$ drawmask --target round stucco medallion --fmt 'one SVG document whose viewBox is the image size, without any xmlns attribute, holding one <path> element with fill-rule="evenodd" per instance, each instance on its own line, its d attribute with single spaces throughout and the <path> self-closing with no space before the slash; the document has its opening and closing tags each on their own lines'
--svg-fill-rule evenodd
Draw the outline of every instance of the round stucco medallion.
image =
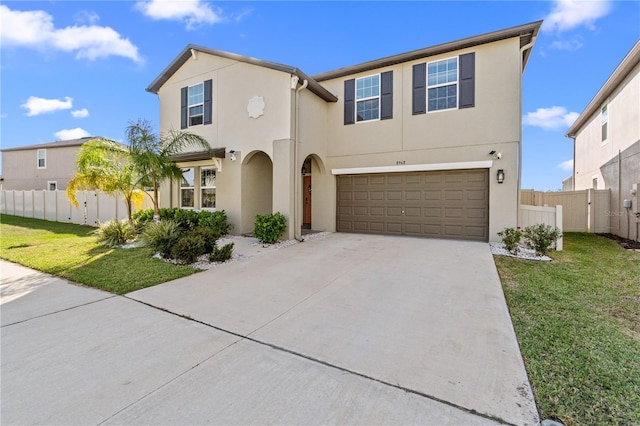
<svg viewBox="0 0 640 426">
<path fill-rule="evenodd" d="M 249 99 L 247 107 L 247 111 L 249 115 L 249 117 L 253 118 L 257 118 L 264 114 L 265 103 L 262 96 L 255 96 Z"/>
</svg>

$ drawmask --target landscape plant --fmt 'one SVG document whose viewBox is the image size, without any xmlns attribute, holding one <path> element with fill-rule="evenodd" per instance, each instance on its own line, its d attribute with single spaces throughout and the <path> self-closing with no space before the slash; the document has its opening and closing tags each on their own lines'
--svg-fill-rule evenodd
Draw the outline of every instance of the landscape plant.
<svg viewBox="0 0 640 426">
<path fill-rule="evenodd" d="M 523 235 L 525 239 L 525 245 L 531 249 L 535 250 L 536 255 L 541 256 L 545 255 L 562 235 L 558 229 L 544 224 L 530 225 L 524 229 Z"/>
<path fill-rule="evenodd" d="M 126 137 L 129 144 L 129 153 L 136 172 L 140 179 L 138 186 L 152 189 L 151 199 L 153 204 L 155 222 L 160 219 L 159 213 L 158 194 L 160 183 L 167 179 L 183 179 L 182 169 L 174 162 L 174 156 L 185 151 L 189 148 L 201 149 L 212 154 L 210 145 L 203 137 L 189 132 L 171 130 L 166 134 L 156 134 L 153 130 L 151 123 L 144 119 L 140 119 L 136 122 L 131 122 L 126 129 Z"/>
<path fill-rule="evenodd" d="M 102 138 L 97 138 L 84 143 L 79 150 L 76 162 L 76 172 L 72 177 L 67 186 L 66 193 L 68 199 L 75 207 L 79 206 L 77 195 L 77 190 L 100 190 L 110 195 L 117 194 L 122 196 L 127 207 L 128 220 L 132 225 L 132 207 L 141 205 L 144 198 L 144 192 L 138 189 L 139 178 L 126 147 L 113 141 Z"/>
<path fill-rule="evenodd" d="M 172 248 L 180 236 L 181 230 L 178 224 L 171 220 L 164 220 L 164 219 L 157 222 L 154 222 L 147 224 L 141 236 L 142 241 L 149 247 L 153 249 L 154 251 L 159 252 L 162 257 L 167 257 L 171 255 Z"/>
<path fill-rule="evenodd" d="M 198 211 L 176 208 L 159 208 L 159 218 L 162 220 L 171 220 L 177 223 L 184 231 L 198 227 L 207 227 L 212 229 L 221 236 L 228 234 L 231 226 L 228 222 L 227 216 L 225 210 L 209 211 Z M 154 217 L 154 209 L 139 210 L 132 215 L 136 226 L 142 229 L 147 224 L 153 221 Z"/>
<path fill-rule="evenodd" d="M 97 242 L 102 245 L 113 248 L 124 244 L 131 239 L 135 237 L 135 230 L 129 221 L 125 220 L 122 221 L 112 220 L 101 224 L 93 233 L 96 237 Z"/>
<path fill-rule="evenodd" d="M 278 241 L 281 236 L 283 235 L 286 228 L 286 218 L 281 212 L 275 212 L 277 213 L 262 215 L 257 215 L 253 234 L 261 243 L 268 244 L 272 244 Z"/>
<path fill-rule="evenodd" d="M 194 263 L 198 258 L 200 256 L 207 253 L 206 247 L 207 245 L 203 236 L 191 231 L 179 237 L 176 242 L 172 245 L 171 252 L 171 257 L 186 264 Z"/>
<path fill-rule="evenodd" d="M 505 228 L 504 230 L 497 233 L 501 238 L 504 245 L 505 249 L 509 251 L 511 254 L 516 255 L 519 253 L 520 248 L 519 244 L 521 240 L 522 233 L 519 227 L 517 228 Z"/>
<path fill-rule="evenodd" d="M 233 252 L 234 243 L 232 242 L 227 244 L 220 248 L 216 245 L 213 250 L 213 251 L 209 257 L 209 261 L 221 263 L 231 259 Z"/>
</svg>

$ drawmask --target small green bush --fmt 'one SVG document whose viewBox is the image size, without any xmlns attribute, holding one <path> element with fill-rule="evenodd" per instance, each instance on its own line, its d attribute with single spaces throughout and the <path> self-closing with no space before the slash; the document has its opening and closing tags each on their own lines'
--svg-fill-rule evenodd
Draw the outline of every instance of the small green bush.
<svg viewBox="0 0 640 426">
<path fill-rule="evenodd" d="M 213 251 L 209 257 L 210 262 L 217 262 L 221 263 L 224 262 L 232 257 L 234 242 L 227 244 L 220 248 L 215 246 Z"/>
<path fill-rule="evenodd" d="M 549 225 L 541 224 L 525 227 L 523 235 L 525 239 L 525 244 L 531 249 L 535 250 L 537 256 L 541 256 L 546 254 L 547 252 L 562 235 L 560 231 L 556 228 L 554 228 Z"/>
<path fill-rule="evenodd" d="M 283 234 L 286 228 L 286 217 L 279 212 L 273 214 L 261 215 L 257 215 L 253 234 L 261 243 L 272 244 L 278 241 Z"/>
<path fill-rule="evenodd" d="M 520 249 L 519 243 L 521 242 L 522 233 L 519 227 L 517 228 L 505 228 L 504 230 L 497 233 L 499 237 L 500 236 L 505 247 L 512 255 L 517 255 Z"/>
<path fill-rule="evenodd" d="M 151 222 L 147 224 L 141 236 L 143 242 L 159 253 L 163 257 L 168 257 L 171 253 L 173 245 L 175 244 L 180 236 L 181 230 L 177 223 L 171 220 L 162 219 L 157 223 Z"/>
<path fill-rule="evenodd" d="M 199 226 L 190 231 L 190 235 L 198 235 L 202 237 L 205 243 L 205 253 L 212 253 L 216 246 L 216 242 L 220 237 L 219 231 L 213 227 Z"/>
<path fill-rule="evenodd" d="M 198 211 L 176 208 L 160 208 L 159 215 L 161 220 L 171 220 L 177 223 L 183 230 L 188 231 L 200 226 L 212 228 L 221 235 L 227 235 L 231 228 L 225 210 L 213 211 Z M 133 218 L 139 228 L 144 228 L 145 225 L 153 221 L 153 209 L 146 209 L 134 213 Z"/>
<path fill-rule="evenodd" d="M 135 236 L 134 228 L 132 228 L 127 220 L 120 221 L 113 220 L 100 224 L 99 228 L 92 232 L 96 235 L 99 244 L 109 247 L 116 247 L 126 243 L 129 240 Z"/>
<path fill-rule="evenodd" d="M 206 248 L 206 243 L 203 237 L 192 232 L 190 232 L 179 237 L 178 239 L 172 247 L 171 254 L 172 258 L 188 264 L 194 263 L 198 257 L 206 253 L 205 246 Z"/>
</svg>

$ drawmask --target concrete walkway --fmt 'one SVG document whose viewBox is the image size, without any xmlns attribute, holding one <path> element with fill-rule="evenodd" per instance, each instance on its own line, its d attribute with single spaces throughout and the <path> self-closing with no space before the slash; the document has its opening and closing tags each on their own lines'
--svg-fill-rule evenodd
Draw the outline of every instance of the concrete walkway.
<svg viewBox="0 0 640 426">
<path fill-rule="evenodd" d="M 274 424 L 496 424 L 491 417 L 513 424 L 537 424 L 538 417 L 488 245 L 478 243 L 340 234 L 333 234 L 270 252 L 121 297 L 72 285 L 2 261 L 2 424 L 133 424 Z"/>
</svg>

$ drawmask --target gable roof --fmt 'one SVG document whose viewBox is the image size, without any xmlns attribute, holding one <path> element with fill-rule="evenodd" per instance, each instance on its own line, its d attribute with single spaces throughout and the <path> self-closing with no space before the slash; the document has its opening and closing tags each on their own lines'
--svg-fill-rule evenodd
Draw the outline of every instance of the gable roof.
<svg viewBox="0 0 640 426">
<path fill-rule="evenodd" d="M 640 38 L 624 58 L 614 71 L 587 106 L 570 127 L 565 136 L 574 138 L 578 132 L 586 123 L 595 112 L 599 111 L 605 101 L 629 75 L 632 71 L 640 62 Z"/>
<path fill-rule="evenodd" d="M 259 59 L 234 53 L 204 47 L 193 44 L 189 44 L 183 50 L 146 89 L 147 92 L 157 94 L 159 90 L 171 77 L 192 55 L 192 51 L 202 52 L 213 55 L 275 70 L 295 75 L 302 81 L 307 80 L 309 90 L 327 102 L 337 102 L 337 97 L 322 86 L 312 78 L 295 67 Z"/>
<path fill-rule="evenodd" d="M 88 137 L 76 139 L 60 141 L 17 147 L 2 149 L 1 152 L 19 151 L 26 150 L 56 148 L 80 146 L 89 141 L 93 139 L 104 139 L 99 136 L 90 136 Z"/>
<path fill-rule="evenodd" d="M 532 48 L 543 21 L 541 20 L 535 22 L 462 39 L 416 50 L 334 70 L 318 74 L 311 76 L 318 82 L 379 68 L 420 59 L 453 51 L 511 38 L 516 37 L 520 37 L 520 48 L 530 45 L 523 53 L 523 70 L 526 65 Z"/>
</svg>

